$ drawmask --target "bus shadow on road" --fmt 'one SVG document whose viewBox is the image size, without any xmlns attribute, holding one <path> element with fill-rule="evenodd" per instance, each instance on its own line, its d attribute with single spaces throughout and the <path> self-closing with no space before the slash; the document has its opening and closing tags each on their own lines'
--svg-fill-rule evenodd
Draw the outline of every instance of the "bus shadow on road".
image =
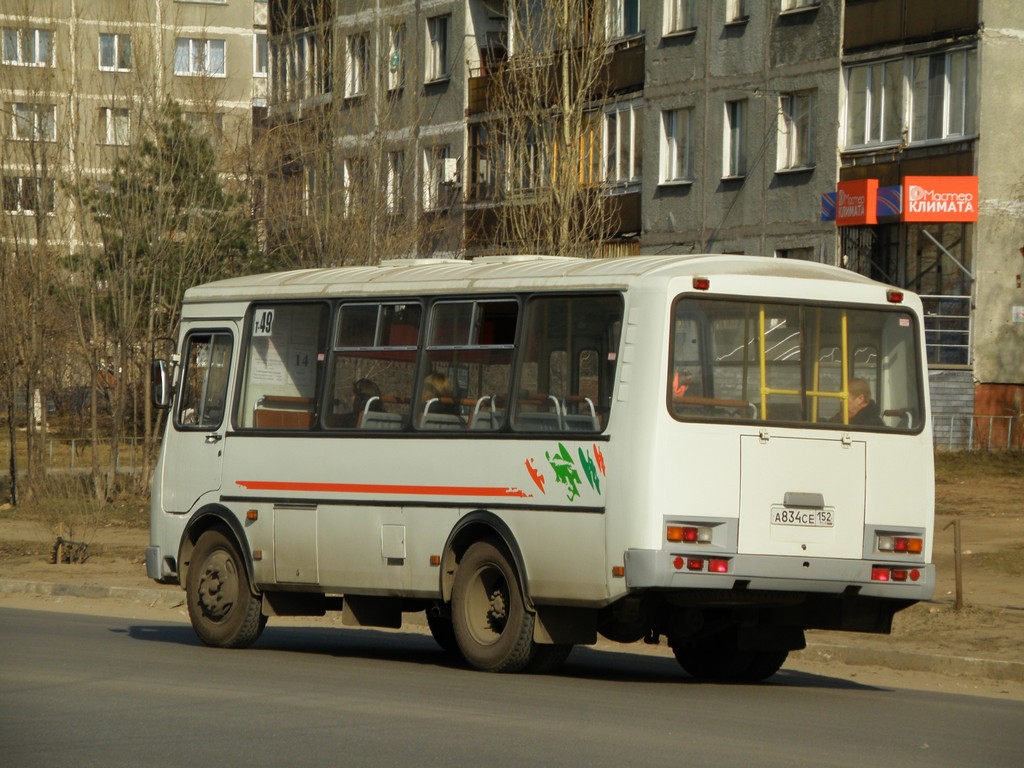
<svg viewBox="0 0 1024 768">
<path fill-rule="evenodd" d="M 462 659 L 441 649 L 429 635 L 415 632 L 346 628 L 312 627 L 268 627 L 252 648 L 241 652 L 288 653 L 422 665 L 470 671 Z M 836 690 L 885 690 L 880 688 L 851 680 L 800 671 L 783 669 L 767 681 L 756 683 L 701 681 L 688 676 L 673 658 L 654 654 L 583 647 L 576 647 L 563 667 L 543 677 L 599 681 L 717 687 L 740 686 L 755 688 L 812 688 Z M 132 639 L 205 648 L 188 624 L 137 624 L 129 627 L 128 634 Z"/>
</svg>

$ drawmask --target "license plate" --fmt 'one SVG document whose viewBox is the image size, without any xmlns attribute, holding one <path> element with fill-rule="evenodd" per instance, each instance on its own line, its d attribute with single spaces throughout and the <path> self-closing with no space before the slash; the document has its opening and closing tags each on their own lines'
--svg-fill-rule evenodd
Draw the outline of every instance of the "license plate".
<svg viewBox="0 0 1024 768">
<path fill-rule="evenodd" d="M 771 507 L 771 525 L 806 527 L 833 527 L 834 523 L 833 509 L 818 509 Z"/>
</svg>

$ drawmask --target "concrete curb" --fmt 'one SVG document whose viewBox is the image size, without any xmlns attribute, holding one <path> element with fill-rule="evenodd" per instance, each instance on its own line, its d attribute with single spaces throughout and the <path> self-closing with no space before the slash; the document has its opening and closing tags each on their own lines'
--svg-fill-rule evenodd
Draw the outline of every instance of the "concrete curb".
<svg viewBox="0 0 1024 768">
<path fill-rule="evenodd" d="M 792 659 L 827 663 L 932 673 L 953 677 L 972 677 L 998 681 L 1009 681 L 1024 683 L 1024 662 L 928 654 L 889 649 L 812 643 L 804 650 L 791 654 Z M 179 607 L 185 603 L 185 594 L 174 585 L 163 588 L 116 587 L 97 585 L 82 585 L 54 582 L 0 579 L 0 593 L 16 593 L 89 598 L 117 598 L 152 606 Z M 629 646 L 599 642 L 601 648 L 607 650 L 628 650 Z M 410 621 L 413 625 L 426 622 Z"/>
<path fill-rule="evenodd" d="M 1024 662 L 909 652 L 896 649 L 884 649 L 849 646 L 809 644 L 805 650 L 790 655 L 793 660 L 801 659 L 854 666 L 871 666 L 891 669 L 931 673 L 953 677 L 971 677 L 1002 681 L 1024 682 Z"/>
<path fill-rule="evenodd" d="M 40 581 L 28 581 L 8 579 L 0 579 L 0 593 L 18 593 L 54 596 L 78 597 L 95 599 L 102 598 L 117 598 L 154 606 L 176 607 L 185 604 L 185 595 L 181 590 L 173 587 L 148 589 L 133 587 L 116 587 L 97 585 L 85 585 Z"/>
</svg>

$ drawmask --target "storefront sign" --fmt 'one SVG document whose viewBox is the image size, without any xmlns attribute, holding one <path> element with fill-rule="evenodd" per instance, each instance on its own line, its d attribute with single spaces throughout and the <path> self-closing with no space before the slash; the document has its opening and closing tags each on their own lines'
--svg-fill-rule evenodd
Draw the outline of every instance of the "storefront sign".
<svg viewBox="0 0 1024 768">
<path fill-rule="evenodd" d="M 836 226 L 872 225 L 877 223 L 876 209 L 877 193 L 879 183 L 877 179 L 864 179 L 838 182 L 836 202 Z"/>
<path fill-rule="evenodd" d="M 906 176 L 903 181 L 903 222 L 973 222 L 978 220 L 978 176 Z"/>
</svg>

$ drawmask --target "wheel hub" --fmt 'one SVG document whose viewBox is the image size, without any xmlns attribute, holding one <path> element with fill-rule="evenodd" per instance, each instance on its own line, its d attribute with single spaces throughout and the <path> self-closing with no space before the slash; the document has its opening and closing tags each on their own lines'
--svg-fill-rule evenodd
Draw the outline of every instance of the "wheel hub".
<svg viewBox="0 0 1024 768">
<path fill-rule="evenodd" d="M 221 553 L 215 553 L 204 564 L 198 587 L 198 599 L 204 615 L 214 620 L 222 620 L 229 614 L 237 598 L 238 592 L 238 579 L 231 558 Z"/>
</svg>

